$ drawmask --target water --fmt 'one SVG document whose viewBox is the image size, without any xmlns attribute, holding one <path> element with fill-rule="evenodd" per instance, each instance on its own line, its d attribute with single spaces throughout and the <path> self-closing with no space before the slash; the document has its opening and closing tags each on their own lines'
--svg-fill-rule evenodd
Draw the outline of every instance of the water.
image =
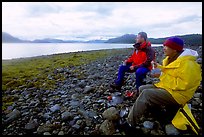
<svg viewBox="0 0 204 137">
<path fill-rule="evenodd" d="M 80 51 L 85 51 L 94 50 L 107 49 L 126 48 L 132 48 L 132 45 L 134 44 L 119 44 L 101 43 L 2 43 L 2 59 L 10 59 L 21 58 L 39 56 L 44 55 L 48 55 L 60 53 L 66 53 Z M 153 47 L 157 46 L 161 46 L 161 44 L 152 44 Z"/>
</svg>

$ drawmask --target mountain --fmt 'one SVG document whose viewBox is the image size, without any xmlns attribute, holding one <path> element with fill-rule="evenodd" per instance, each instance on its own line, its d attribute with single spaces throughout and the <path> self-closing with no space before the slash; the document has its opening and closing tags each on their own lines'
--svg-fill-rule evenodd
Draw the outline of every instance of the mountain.
<svg viewBox="0 0 204 137">
<path fill-rule="evenodd" d="M 2 32 L 2 42 L 5 43 L 21 43 L 28 42 L 30 41 L 22 40 L 13 36 L 8 33 L 4 32 Z"/>
<path fill-rule="evenodd" d="M 32 41 L 32 42 L 37 43 L 64 43 L 64 41 L 59 39 L 54 39 L 46 38 L 44 39 L 37 39 Z"/>
<path fill-rule="evenodd" d="M 107 40 L 105 43 L 135 43 L 135 41 L 136 35 L 132 34 L 125 34 L 125 35 L 118 37 Z"/>
<path fill-rule="evenodd" d="M 189 34 L 187 35 L 175 35 L 178 37 L 184 40 L 184 43 L 187 45 L 202 45 L 202 35 L 200 34 Z M 135 43 L 135 41 L 136 35 L 132 34 L 125 34 L 125 35 L 118 37 L 107 40 L 105 43 L 124 43 L 131 44 Z M 164 41 L 168 38 L 170 37 L 165 37 L 163 38 L 148 38 L 149 41 L 153 44 L 163 44 Z"/>
</svg>

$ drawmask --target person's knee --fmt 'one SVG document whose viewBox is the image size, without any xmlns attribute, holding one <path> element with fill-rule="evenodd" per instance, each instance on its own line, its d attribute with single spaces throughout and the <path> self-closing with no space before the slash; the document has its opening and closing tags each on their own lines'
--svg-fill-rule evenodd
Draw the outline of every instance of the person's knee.
<svg viewBox="0 0 204 137">
<path fill-rule="evenodd" d="M 119 68 L 119 71 L 125 71 L 126 70 L 126 66 L 121 65 Z"/>
<path fill-rule="evenodd" d="M 146 85 L 142 85 L 138 88 L 140 93 L 145 89 Z"/>
<path fill-rule="evenodd" d="M 135 73 L 137 77 L 143 76 L 147 74 L 148 70 L 146 68 L 140 67 L 142 68 L 138 68 Z"/>
<path fill-rule="evenodd" d="M 151 97 L 153 93 L 152 94 L 153 91 L 149 89 L 143 89 L 141 93 L 140 94 L 140 99 L 142 100 L 146 100 L 144 101 L 150 100 Z"/>
<path fill-rule="evenodd" d="M 138 68 L 135 73 L 137 75 L 135 76 L 139 76 L 142 75 L 142 71 L 141 68 Z"/>
</svg>

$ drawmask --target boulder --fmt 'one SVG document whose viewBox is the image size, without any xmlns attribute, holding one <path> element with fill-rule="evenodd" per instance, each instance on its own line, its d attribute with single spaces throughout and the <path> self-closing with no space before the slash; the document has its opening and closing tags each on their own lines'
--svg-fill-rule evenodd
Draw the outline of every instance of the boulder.
<svg viewBox="0 0 204 137">
<path fill-rule="evenodd" d="M 119 114 L 118 110 L 114 107 L 111 107 L 109 108 L 102 113 L 102 115 L 105 119 L 112 120 L 118 120 L 119 118 Z"/>
<path fill-rule="evenodd" d="M 109 120 L 105 120 L 101 125 L 99 129 L 102 134 L 107 135 L 113 135 L 115 132 L 115 128 L 113 122 Z"/>
</svg>

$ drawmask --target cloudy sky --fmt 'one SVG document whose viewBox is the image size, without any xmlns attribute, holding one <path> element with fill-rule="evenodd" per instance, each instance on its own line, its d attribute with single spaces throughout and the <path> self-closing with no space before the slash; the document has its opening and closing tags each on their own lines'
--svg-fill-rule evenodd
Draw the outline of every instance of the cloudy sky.
<svg viewBox="0 0 204 137">
<path fill-rule="evenodd" d="M 202 2 L 170 2 L 172 3 L 163 2 L 114 2 L 110 3 L 102 2 L 61 2 L 2 2 L 2 30 L 22 39 L 33 40 L 33 39 L 46 38 L 73 39 L 83 40 L 100 39 L 106 39 L 123 35 L 129 33 L 136 34 L 140 31 L 144 31 L 147 32 L 148 36 L 154 38 L 196 33 L 202 34 Z"/>
</svg>

